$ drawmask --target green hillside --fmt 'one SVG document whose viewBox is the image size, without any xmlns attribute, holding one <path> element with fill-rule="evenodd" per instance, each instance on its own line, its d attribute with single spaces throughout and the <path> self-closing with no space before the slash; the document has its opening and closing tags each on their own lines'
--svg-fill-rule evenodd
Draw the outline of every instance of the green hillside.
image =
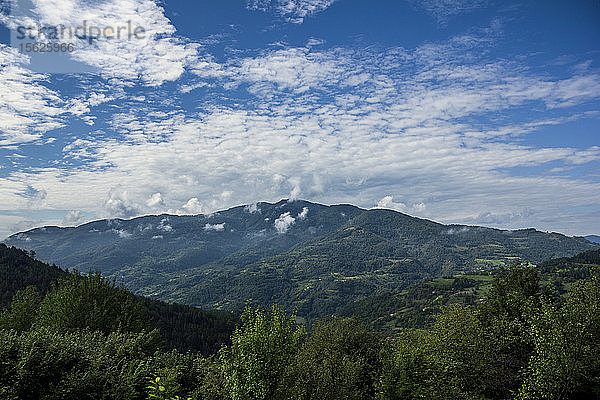
<svg viewBox="0 0 600 400">
<path fill-rule="evenodd" d="M 429 280 L 400 291 L 392 291 L 358 300 L 346 306 L 338 313 L 343 316 L 357 316 L 374 328 L 389 335 L 394 335 L 409 328 L 425 328 L 432 324 L 443 306 L 458 304 L 474 306 L 485 300 L 489 290 L 501 270 L 492 271 L 457 275 Z M 535 266 L 541 281 L 544 285 L 550 285 L 560 294 L 565 294 L 573 283 L 579 280 L 588 278 L 595 267 L 600 269 L 600 250 L 594 250 L 579 254 L 573 257 L 552 259 Z"/>
<path fill-rule="evenodd" d="M 116 286 L 112 285 L 111 291 L 122 300 L 138 304 L 143 313 L 143 319 L 147 319 L 150 327 L 159 329 L 163 340 L 167 348 L 177 349 L 181 351 L 193 350 L 206 354 L 214 353 L 221 345 L 227 341 L 237 322 L 237 316 L 229 313 L 206 311 L 192 307 L 178 304 L 171 304 L 138 296 Z M 0 295 L 3 301 L 0 307 L 0 312 L 8 310 L 11 301 L 19 291 L 23 292 L 26 288 L 33 288 L 41 299 L 48 293 L 55 292 L 60 284 L 75 279 L 78 275 L 68 273 L 55 266 L 51 266 L 34 259 L 25 251 L 0 244 Z"/>
<path fill-rule="evenodd" d="M 98 270 L 124 284 L 133 292 L 157 299 L 197 306 L 206 309 L 238 309 L 249 299 L 265 304 L 277 302 L 289 309 L 297 309 L 299 316 L 310 319 L 337 313 L 347 304 L 364 297 L 400 290 L 427 279 L 485 271 L 523 261 L 538 264 L 551 258 L 571 256 L 600 246 L 583 239 L 529 229 L 509 231 L 473 226 L 445 225 L 389 210 L 365 210 L 349 205 L 326 206 L 308 202 L 283 200 L 277 203 L 258 203 L 255 207 L 241 206 L 209 215 L 185 216 L 149 216 L 126 220 L 101 220 L 73 228 L 41 228 L 11 236 L 6 243 L 36 251 L 40 259 L 83 271 Z"/>
<path fill-rule="evenodd" d="M 171 322 L 188 319 L 190 307 L 165 305 L 157 301 L 145 302 L 97 274 L 64 274 L 43 296 L 33 285 L 15 294 L 9 308 L 0 312 L 0 399 L 35 399 L 60 400 L 99 399 L 165 400 L 248 399 L 355 399 L 359 400 L 445 399 L 597 399 L 600 392 L 600 251 L 595 250 L 574 257 L 552 260 L 538 266 L 516 265 L 490 273 L 473 273 L 429 280 L 387 298 L 380 296 L 355 303 L 354 313 L 384 310 L 395 303 L 397 322 L 420 328 L 396 330 L 380 317 L 366 325 L 358 318 L 328 317 L 302 327 L 296 317 L 279 307 L 247 306 L 238 325 L 215 355 L 206 356 L 195 350 L 182 352 L 163 345 L 181 329 L 205 337 L 218 332 L 219 323 L 193 326 Z M 41 266 L 18 249 L 2 247 L 8 258 L 21 257 L 26 265 Z M 166 330 L 153 330 L 152 305 L 162 310 Z M 546 288 L 556 277 L 566 289 L 563 294 Z"/>
</svg>

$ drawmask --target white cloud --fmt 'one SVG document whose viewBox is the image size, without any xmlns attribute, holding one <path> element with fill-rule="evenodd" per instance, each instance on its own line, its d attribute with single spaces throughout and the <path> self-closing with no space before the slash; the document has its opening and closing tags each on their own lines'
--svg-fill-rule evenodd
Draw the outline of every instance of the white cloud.
<svg viewBox="0 0 600 400">
<path fill-rule="evenodd" d="M 219 232 L 224 231 L 225 227 L 225 223 L 217 224 L 210 224 L 206 223 L 203 229 L 206 231 L 214 231 Z"/>
<path fill-rule="evenodd" d="M 147 206 L 151 208 L 155 208 L 164 206 L 164 201 L 162 197 L 161 193 L 155 193 L 146 201 Z"/>
<path fill-rule="evenodd" d="M 303 209 L 297 216 L 298 219 L 300 220 L 304 220 L 307 216 L 309 211 L 308 207 L 303 207 Z"/>
<path fill-rule="evenodd" d="M 121 238 L 126 239 L 132 237 L 133 235 L 125 230 L 118 230 L 113 228 L 111 231 L 116 234 Z"/>
<path fill-rule="evenodd" d="M 28 16 L 15 13 L 6 18 L 7 25 L 12 26 L 19 24 L 26 26 L 65 26 L 74 29 L 81 26 L 85 20 L 88 27 L 113 28 L 112 38 L 99 37 L 90 44 L 87 38 L 67 37 L 60 39 L 64 42 L 74 43 L 74 51 L 70 54 L 73 59 L 98 69 L 107 78 L 114 78 L 137 81 L 150 86 L 158 86 L 167 81 L 177 80 L 183 73 L 187 64 L 196 58 L 198 45 L 186 42 L 175 35 L 175 28 L 164 14 L 164 10 L 152 0 L 109 0 L 98 2 L 87 2 L 80 0 L 63 0 L 59 3 L 53 0 L 37 0 L 32 11 Z M 119 30 L 120 27 L 128 27 L 130 22 L 132 29 L 140 27 L 145 31 L 131 38 L 125 34 L 126 30 Z M 102 99 L 91 99 L 92 102 Z"/>
<path fill-rule="evenodd" d="M 444 232 L 444 234 L 451 235 L 459 234 L 469 232 L 471 228 L 467 227 L 462 227 L 458 229 L 454 228 L 451 228 Z"/>
<path fill-rule="evenodd" d="M 238 83 L 245 82 L 253 84 L 249 89 L 256 94 L 268 95 L 269 91 L 274 87 L 279 90 L 291 90 L 300 93 L 310 90 L 325 90 L 323 83 L 327 82 L 331 83 L 339 79 L 338 74 L 343 72 L 342 66 L 338 64 L 333 54 L 312 52 L 305 48 L 287 48 L 270 52 L 262 56 L 254 58 L 244 58 L 238 61 L 228 69 L 228 74 Z"/>
<path fill-rule="evenodd" d="M 408 205 L 403 202 L 395 202 L 392 196 L 388 195 L 378 201 L 376 208 L 389 209 L 397 211 L 404 213 L 408 213 L 414 215 L 420 215 L 427 207 L 423 202 L 419 202 Z"/>
<path fill-rule="evenodd" d="M 84 215 L 81 211 L 77 210 L 73 210 L 68 212 L 65 216 L 62 221 L 62 225 L 65 226 L 77 226 L 83 224 L 86 220 L 86 219 Z"/>
<path fill-rule="evenodd" d="M 169 232 L 173 231 L 173 230 L 172 226 L 168 223 L 169 219 L 167 218 L 163 218 L 160 223 L 157 227 L 158 230 L 161 230 L 165 232 Z"/>
<path fill-rule="evenodd" d="M 110 191 L 104 203 L 104 208 L 107 216 L 112 217 L 130 218 L 139 215 L 141 211 L 136 203 L 130 199 L 130 194 L 125 190 L 115 189 Z"/>
<path fill-rule="evenodd" d="M 249 9 L 265 11 L 273 10 L 287 21 L 293 23 L 302 23 L 307 16 L 323 11 L 332 5 L 337 0 L 248 0 L 247 5 Z"/>
<path fill-rule="evenodd" d="M 291 226 L 295 223 L 295 218 L 290 215 L 290 211 L 282 214 L 274 221 L 274 225 L 276 229 L 279 234 L 283 234 L 287 232 Z"/>
<path fill-rule="evenodd" d="M 261 211 L 257 203 L 250 203 L 252 204 L 248 204 L 245 208 L 246 211 L 252 214 L 257 213 L 261 213 Z"/>
<path fill-rule="evenodd" d="M 433 16 L 442 25 L 446 23 L 450 17 L 457 15 L 466 13 L 485 6 L 488 2 L 488 0 L 410 0 L 408 1 L 416 6 L 423 9 Z"/>
<path fill-rule="evenodd" d="M 27 57 L 18 53 L 16 49 L 0 44 L 0 96 L 3 100 L 0 104 L 0 146 L 24 143 L 35 141 L 41 138 L 43 134 L 54 129 L 64 126 L 63 115 L 68 111 L 63 100 L 58 93 L 48 88 L 44 84 L 47 78 L 45 75 L 34 73 L 25 67 L 29 61 Z"/>
<path fill-rule="evenodd" d="M 182 206 L 183 211 L 177 212 L 180 214 L 199 214 L 203 212 L 203 207 L 198 198 L 194 197 L 188 200 L 187 203 Z"/>
<path fill-rule="evenodd" d="M 290 193 L 289 198 L 290 201 L 297 200 L 302 192 L 300 186 L 295 184 Z"/>
<path fill-rule="evenodd" d="M 573 104 L 592 106 L 600 96 L 600 75 L 592 70 L 558 76 L 540 75 L 524 64 L 486 58 L 488 41 L 478 36 L 461 36 L 440 44 L 431 43 L 412 49 L 399 48 L 352 50 L 278 49 L 253 58 L 243 57 L 214 67 L 221 72 L 217 79 L 222 87 L 245 88 L 256 94 L 247 101 L 218 106 L 212 100 L 199 106 L 197 113 L 186 113 L 171 105 L 152 108 L 151 97 L 112 117 L 110 126 L 122 136 L 86 140 L 75 139 L 66 147 L 65 156 L 86 156 L 86 166 L 56 166 L 14 172 L 0 178 L 0 203 L 13 208 L 26 207 L 27 200 L 20 196 L 27 184 L 46 191 L 45 206 L 54 209 L 106 210 L 105 214 L 130 217 L 140 212 L 169 211 L 188 214 L 206 213 L 251 201 L 299 197 L 329 203 L 346 202 L 368 207 L 376 205 L 446 222 L 463 223 L 476 220 L 502 227 L 545 226 L 575 233 L 576 226 L 587 226 L 590 232 L 600 227 L 590 215 L 599 208 L 600 185 L 593 177 L 573 178 L 567 168 L 594 165 L 600 160 L 599 148 L 531 147 L 522 138 L 550 126 L 560 128 L 579 119 L 597 120 L 598 115 L 572 112 Z M 148 202 L 158 191 L 169 195 L 153 210 Z M 128 190 L 112 193 L 105 204 L 99 203 L 117 182 Z M 512 169 L 535 169 L 532 174 L 517 174 Z M 532 206 L 534 213 L 525 216 L 521 211 Z"/>
</svg>

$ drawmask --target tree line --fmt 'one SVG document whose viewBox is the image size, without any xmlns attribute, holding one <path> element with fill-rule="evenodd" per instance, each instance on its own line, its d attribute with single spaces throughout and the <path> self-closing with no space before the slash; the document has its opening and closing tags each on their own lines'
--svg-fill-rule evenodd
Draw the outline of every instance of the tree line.
<svg viewBox="0 0 600 400">
<path fill-rule="evenodd" d="M 320 320 L 308 327 L 297 324 L 294 316 L 276 305 L 266 309 L 249 305 L 227 342 L 213 355 L 170 349 L 159 331 L 152 326 L 142 301 L 98 274 L 80 275 L 72 274 L 53 284 L 45 294 L 33 286 L 18 291 L 7 309 L 0 314 L 0 399 L 229 399 L 233 400 L 324 399 L 600 399 L 600 272 L 595 270 L 570 286 L 563 296 L 553 286 L 543 283 L 536 268 L 518 265 L 498 272 L 484 301 L 475 306 L 455 304 L 443 307 L 429 329 L 407 329 L 395 337 L 384 337 L 357 318 L 332 317 Z"/>
</svg>

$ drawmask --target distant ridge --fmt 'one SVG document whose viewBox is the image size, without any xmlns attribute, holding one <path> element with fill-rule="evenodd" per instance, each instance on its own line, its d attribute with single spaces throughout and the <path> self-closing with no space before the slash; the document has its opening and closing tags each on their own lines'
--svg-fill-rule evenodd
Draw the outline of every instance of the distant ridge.
<svg viewBox="0 0 600 400">
<path fill-rule="evenodd" d="M 589 235 L 584 238 L 593 243 L 600 244 L 600 236 L 598 235 Z"/>
<path fill-rule="evenodd" d="M 554 258 L 570 256 L 600 247 L 584 239 L 529 229 L 510 231 L 475 226 L 445 225 L 385 209 L 366 210 L 352 205 L 324 205 L 300 200 L 294 201 L 282 200 L 276 203 L 261 203 L 237 207 L 207 215 L 182 216 L 166 215 L 145 216 L 128 220 L 114 219 L 91 222 L 75 228 L 48 227 L 35 229 L 9 237 L 5 243 L 36 252 L 38 258 L 68 268 L 76 268 L 82 271 L 99 270 L 107 276 L 116 278 L 136 293 L 159 299 L 214 309 L 234 309 L 242 306 L 249 298 L 264 304 L 276 301 L 287 307 L 296 308 L 300 316 L 310 318 L 333 314 L 350 302 L 363 297 L 403 288 L 423 280 L 464 272 L 483 270 L 524 260 L 538 263 Z"/>
</svg>

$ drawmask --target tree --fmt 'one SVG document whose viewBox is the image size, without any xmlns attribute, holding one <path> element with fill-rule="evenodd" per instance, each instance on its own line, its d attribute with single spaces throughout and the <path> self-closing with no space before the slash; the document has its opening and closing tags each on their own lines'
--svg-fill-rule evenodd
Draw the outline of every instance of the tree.
<svg viewBox="0 0 600 400">
<path fill-rule="evenodd" d="M 381 369 L 380 351 L 382 347 L 382 341 L 381 336 L 371 330 L 357 318 L 335 318 L 330 320 L 317 322 L 313 328 L 310 336 L 298 354 L 295 368 L 296 392 L 298 398 L 331 400 L 342 399 L 372 399 L 375 394 L 375 389 Z"/>
<path fill-rule="evenodd" d="M 538 269 L 529 265 L 517 264 L 508 269 L 502 268 L 498 271 L 488 294 L 485 302 L 479 307 L 481 311 L 479 316 L 487 333 L 488 340 L 487 345 L 491 355 L 487 369 L 483 392 L 487 396 L 494 398 L 508 398 L 510 394 L 518 389 L 522 382 L 522 370 L 527 364 L 533 350 L 533 344 L 528 333 L 530 321 L 529 316 L 537 313 L 540 307 L 540 299 L 545 296 L 552 296 L 550 290 L 541 286 Z"/>
<path fill-rule="evenodd" d="M 149 328 L 144 307 L 138 299 L 125 289 L 117 286 L 104 278 L 98 273 L 91 273 L 86 276 L 74 274 L 59 281 L 47 295 L 41 303 L 35 325 L 44 327 L 61 332 L 72 331 L 87 328 L 92 331 L 99 331 L 106 333 L 118 331 L 125 332 L 140 332 Z"/>
<path fill-rule="evenodd" d="M 275 305 L 268 312 L 258 308 L 247 307 L 242 317 L 243 324 L 233 333 L 231 346 L 222 348 L 220 352 L 220 358 L 224 372 L 225 384 L 230 397 L 234 400 L 272 400 L 287 399 L 289 389 L 292 385 L 291 368 L 292 362 L 299 348 L 305 331 L 294 322 L 294 317 L 287 317 L 282 309 Z"/>
<path fill-rule="evenodd" d="M 10 310 L 6 310 L 0 314 L 0 329 L 13 329 L 20 332 L 29 330 L 37 317 L 41 299 L 40 293 L 37 287 L 33 286 L 28 286 L 27 288 L 19 291 L 14 295 L 11 305 Z"/>
<path fill-rule="evenodd" d="M 411 330 L 401 333 L 391 345 L 382 352 L 383 364 L 382 370 L 378 384 L 377 400 L 395 400 L 428 399 L 435 398 L 435 382 L 438 378 L 436 369 L 436 365 L 428 355 L 423 345 L 423 332 Z"/>
<path fill-rule="evenodd" d="M 436 317 L 436 321 L 432 329 L 424 339 L 425 350 L 433 367 L 436 377 L 433 381 L 436 398 L 450 398 L 461 399 L 480 398 L 485 390 L 485 384 L 489 371 L 489 362 L 491 358 L 488 337 L 479 317 L 479 311 L 473 307 L 454 304 L 443 308 L 440 314 Z"/>
<path fill-rule="evenodd" d="M 557 305 L 549 301 L 544 302 L 540 312 L 531 316 L 530 334 L 534 345 L 534 352 L 526 369 L 526 378 L 518 393 L 519 399 L 549 399 L 558 400 L 570 398 L 592 399 L 600 397 L 600 273 L 597 269 L 589 278 L 575 283 L 571 288 L 563 305 Z"/>
</svg>

